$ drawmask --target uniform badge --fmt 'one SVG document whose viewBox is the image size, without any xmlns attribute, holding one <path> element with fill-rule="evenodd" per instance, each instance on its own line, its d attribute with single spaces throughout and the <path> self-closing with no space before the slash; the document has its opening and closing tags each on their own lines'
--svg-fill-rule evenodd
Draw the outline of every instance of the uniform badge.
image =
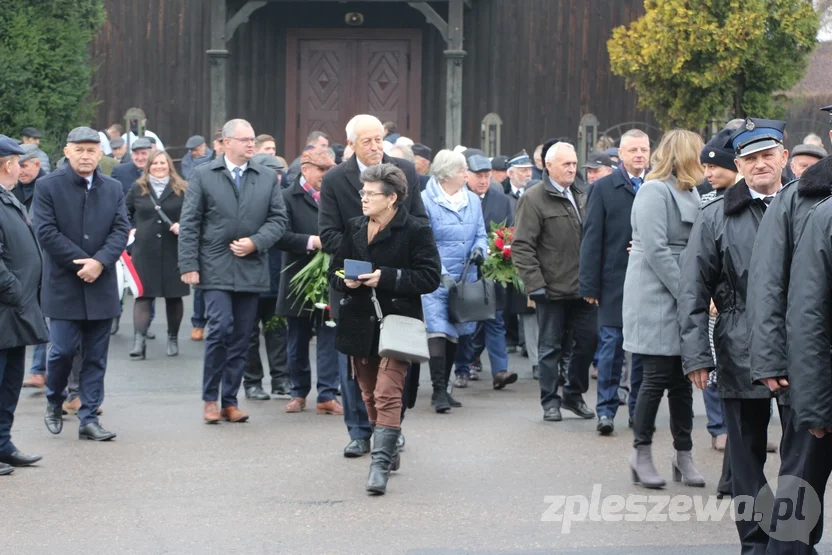
<svg viewBox="0 0 832 555">
<path fill-rule="evenodd" d="M 746 130 L 751 131 L 752 131 L 755 129 L 755 125 L 753 121 L 749 120 L 748 119 L 745 126 Z"/>
<path fill-rule="evenodd" d="M 712 151 L 710 152 L 709 153 L 709 158 L 713 158 L 715 157 L 715 153 L 716 152 Z"/>
</svg>

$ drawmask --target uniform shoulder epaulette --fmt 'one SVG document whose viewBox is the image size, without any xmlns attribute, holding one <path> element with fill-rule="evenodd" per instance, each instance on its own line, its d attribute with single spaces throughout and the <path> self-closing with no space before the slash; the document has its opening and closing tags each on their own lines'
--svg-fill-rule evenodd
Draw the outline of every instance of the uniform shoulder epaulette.
<svg viewBox="0 0 832 555">
<path fill-rule="evenodd" d="M 720 202 L 724 200 L 724 195 L 719 195 L 721 196 L 717 196 L 714 198 L 709 200 L 704 204 L 700 207 L 700 210 L 704 210 L 706 208 L 718 202 Z"/>
</svg>

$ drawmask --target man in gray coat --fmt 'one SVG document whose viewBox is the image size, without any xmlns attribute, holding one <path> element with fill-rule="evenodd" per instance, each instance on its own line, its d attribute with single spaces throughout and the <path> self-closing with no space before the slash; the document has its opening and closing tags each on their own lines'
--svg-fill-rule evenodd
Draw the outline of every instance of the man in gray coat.
<svg viewBox="0 0 832 555">
<path fill-rule="evenodd" d="M 197 167 L 189 183 L 180 220 L 179 251 L 179 264 L 183 282 L 202 288 L 209 322 L 205 353 L 203 383 L 204 418 L 207 423 L 217 423 L 222 417 L 231 422 L 245 422 L 249 416 L 237 408 L 237 396 L 246 366 L 249 339 L 256 319 L 259 295 L 271 291 L 268 251 L 282 236 L 286 227 L 286 210 L 275 172 L 249 160 L 254 156 L 255 135 L 250 123 L 241 119 L 234 119 L 225 124 L 222 131 L 224 154 L 210 163 Z M 220 382 L 222 382 L 222 412 L 218 407 Z"/>
</svg>

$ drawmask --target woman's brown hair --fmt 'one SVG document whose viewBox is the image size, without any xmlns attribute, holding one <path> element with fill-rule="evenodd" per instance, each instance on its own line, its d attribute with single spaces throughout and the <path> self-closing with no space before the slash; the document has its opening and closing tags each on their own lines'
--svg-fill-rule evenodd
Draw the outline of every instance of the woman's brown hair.
<svg viewBox="0 0 832 555">
<path fill-rule="evenodd" d="M 143 175 L 136 182 L 139 186 L 142 196 L 149 195 L 150 190 L 149 179 L 150 175 L 149 170 L 154 160 L 160 155 L 165 157 L 168 163 L 170 174 L 170 180 L 169 184 L 173 191 L 177 196 L 181 196 L 187 189 L 187 182 L 178 173 L 169 154 L 165 151 L 154 150 L 149 154 Z"/>
<path fill-rule="evenodd" d="M 677 189 L 682 190 L 691 190 L 700 184 L 704 176 L 704 169 L 699 160 L 700 154 L 704 146 L 702 139 L 699 135 L 690 131 L 679 129 L 674 129 L 665 134 L 652 156 L 650 173 L 645 177 L 645 181 L 652 180 L 666 180 L 672 176 L 677 179 Z"/>
</svg>

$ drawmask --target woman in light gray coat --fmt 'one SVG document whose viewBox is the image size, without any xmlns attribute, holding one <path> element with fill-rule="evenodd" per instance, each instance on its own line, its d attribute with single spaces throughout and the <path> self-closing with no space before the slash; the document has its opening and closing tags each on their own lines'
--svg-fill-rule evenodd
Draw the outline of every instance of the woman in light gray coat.
<svg viewBox="0 0 832 555">
<path fill-rule="evenodd" d="M 668 392 L 671 426 L 676 453 L 672 460 L 674 481 L 682 481 L 687 485 L 703 487 L 704 480 L 692 463 L 692 385 L 682 370 L 680 351 L 680 332 L 677 316 L 677 298 L 680 282 L 679 255 L 685 247 L 699 207 L 699 197 L 696 186 L 702 179 L 704 173 L 698 157 L 703 145 L 699 135 L 683 130 L 673 130 L 665 135 L 652 159 L 652 169 L 637 194 L 632 209 L 633 242 L 624 284 L 623 311 L 624 351 L 641 355 L 643 363 L 643 379 L 636 405 L 634 423 L 634 451 L 630 462 L 634 482 L 649 488 L 662 488 L 665 484 L 652 463 L 651 445 L 657 411 L 664 393 Z"/>
</svg>

